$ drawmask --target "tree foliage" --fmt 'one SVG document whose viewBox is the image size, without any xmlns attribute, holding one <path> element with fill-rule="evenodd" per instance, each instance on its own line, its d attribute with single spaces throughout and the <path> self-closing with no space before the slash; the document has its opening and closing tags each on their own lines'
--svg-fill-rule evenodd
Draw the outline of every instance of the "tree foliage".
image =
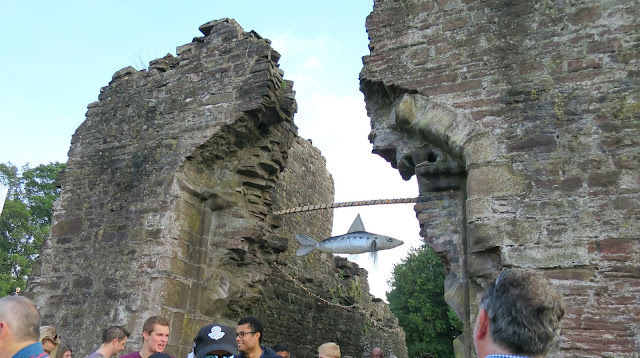
<svg viewBox="0 0 640 358">
<path fill-rule="evenodd" d="M 59 190 L 54 183 L 61 170 L 65 168 L 65 164 L 56 162 L 31 168 L 25 166 L 20 169 L 10 163 L 0 163 L 0 180 L 8 189 L 7 197 L 0 218 L 0 296 L 6 295 L 14 291 L 17 286 L 24 288 L 33 264 L 38 257 L 44 240 L 49 236 L 53 203 L 59 194 Z"/>
<path fill-rule="evenodd" d="M 394 267 L 392 277 L 389 282 L 391 290 L 387 295 L 391 310 L 398 319 L 400 325 L 405 331 L 409 357 L 420 357 L 429 352 L 436 357 L 454 357 L 453 341 L 462 331 L 462 323 L 447 304 L 444 299 L 444 272 L 442 262 L 434 251 L 424 244 L 421 248 L 412 249 L 407 257 Z"/>
</svg>

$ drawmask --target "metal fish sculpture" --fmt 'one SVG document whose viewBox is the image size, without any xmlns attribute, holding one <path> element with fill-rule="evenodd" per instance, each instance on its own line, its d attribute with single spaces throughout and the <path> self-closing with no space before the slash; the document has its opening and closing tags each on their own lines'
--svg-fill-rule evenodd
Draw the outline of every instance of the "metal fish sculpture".
<svg viewBox="0 0 640 358">
<path fill-rule="evenodd" d="M 358 214 L 347 233 L 348 234 L 330 237 L 319 242 L 309 236 L 302 234 L 294 234 L 302 246 L 296 250 L 296 256 L 304 256 L 316 249 L 322 252 L 348 254 L 357 254 L 369 252 L 375 262 L 377 259 L 377 251 L 382 250 L 391 249 L 403 244 L 403 241 L 387 236 L 370 233 L 365 231 L 363 223 L 359 214 Z"/>
</svg>

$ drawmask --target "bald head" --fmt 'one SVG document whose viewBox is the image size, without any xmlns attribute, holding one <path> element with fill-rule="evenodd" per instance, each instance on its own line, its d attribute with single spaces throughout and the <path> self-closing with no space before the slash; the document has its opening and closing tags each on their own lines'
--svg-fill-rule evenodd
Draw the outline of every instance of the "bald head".
<svg viewBox="0 0 640 358">
<path fill-rule="evenodd" d="M 16 342 L 35 342 L 39 341 L 41 317 L 34 303 L 26 297 L 18 296 L 5 296 L 0 299 L 0 322 L 4 323 L 10 327 L 13 337 Z"/>
</svg>

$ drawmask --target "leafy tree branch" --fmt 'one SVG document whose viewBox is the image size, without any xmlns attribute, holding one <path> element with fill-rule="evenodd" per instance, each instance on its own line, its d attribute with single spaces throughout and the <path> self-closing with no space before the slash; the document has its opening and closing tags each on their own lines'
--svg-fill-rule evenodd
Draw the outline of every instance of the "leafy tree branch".
<svg viewBox="0 0 640 358">
<path fill-rule="evenodd" d="M 55 181 L 58 175 L 65 167 L 64 163 L 55 162 L 31 168 L 26 165 L 20 169 L 10 163 L 0 163 L 0 181 L 9 188 L 3 210 L 0 216 L 0 296 L 7 295 L 14 291 L 16 287 L 24 288 L 31 271 L 33 264 L 39 256 L 42 244 L 49 237 L 53 202 L 58 198 L 60 190 L 55 186 Z"/>
</svg>

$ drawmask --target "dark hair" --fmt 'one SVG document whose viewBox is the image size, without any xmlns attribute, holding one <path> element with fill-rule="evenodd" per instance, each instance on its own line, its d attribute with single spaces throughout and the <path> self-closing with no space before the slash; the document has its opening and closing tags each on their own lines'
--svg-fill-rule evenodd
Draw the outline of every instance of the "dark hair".
<svg viewBox="0 0 640 358">
<path fill-rule="evenodd" d="M 512 354 L 532 356 L 544 355 L 555 346 L 560 334 L 561 325 L 565 310 L 561 295 L 556 291 L 542 275 L 531 271 L 512 269 L 500 274 L 497 279 L 487 287 L 480 304 L 480 308 L 485 310 L 489 317 L 491 338 L 494 342 L 511 351 Z"/>
<path fill-rule="evenodd" d="M 263 330 L 263 326 L 261 322 L 258 318 L 249 316 L 251 317 L 245 317 L 240 319 L 237 324 L 238 326 L 246 324 L 249 324 L 251 328 L 254 332 L 258 332 L 260 333 L 259 340 L 260 345 L 262 342 Z"/>
<path fill-rule="evenodd" d="M 156 324 L 169 327 L 170 326 L 170 322 L 167 318 L 160 316 L 150 316 L 145 322 L 143 326 L 143 332 L 148 332 L 146 333 L 151 334 Z"/>
<path fill-rule="evenodd" d="M 103 331 L 102 339 L 102 343 L 107 343 L 111 342 L 115 339 L 121 342 L 124 338 L 128 338 L 130 336 L 130 332 L 121 326 L 113 326 L 108 328 Z"/>
<path fill-rule="evenodd" d="M 277 352 L 290 352 L 290 347 L 285 343 L 277 343 L 273 348 L 274 351 Z"/>
<path fill-rule="evenodd" d="M 62 342 L 57 348 L 57 350 L 54 358 L 62 358 L 67 351 L 71 352 L 72 353 L 73 352 L 69 344 L 65 342 Z"/>
</svg>

